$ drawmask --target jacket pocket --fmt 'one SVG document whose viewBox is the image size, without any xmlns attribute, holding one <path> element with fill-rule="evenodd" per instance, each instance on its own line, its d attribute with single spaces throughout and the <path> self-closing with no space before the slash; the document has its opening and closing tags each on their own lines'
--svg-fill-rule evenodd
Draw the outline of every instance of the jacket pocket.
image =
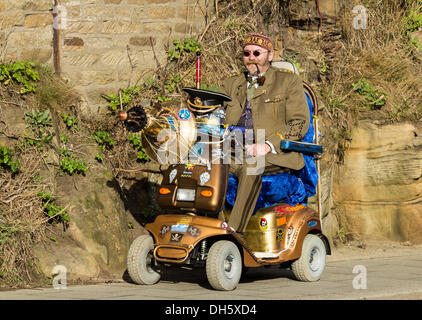
<svg viewBox="0 0 422 320">
<path fill-rule="evenodd" d="M 282 94 L 272 97 L 267 98 L 264 102 L 267 103 L 274 103 L 282 101 L 284 99 L 284 95 L 280 95 Z"/>
</svg>

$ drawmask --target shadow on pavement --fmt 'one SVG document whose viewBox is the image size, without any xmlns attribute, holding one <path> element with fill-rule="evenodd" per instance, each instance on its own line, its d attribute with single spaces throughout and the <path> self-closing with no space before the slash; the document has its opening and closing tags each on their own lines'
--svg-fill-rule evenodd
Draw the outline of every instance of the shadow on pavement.
<svg viewBox="0 0 422 320">
<path fill-rule="evenodd" d="M 164 282 L 171 283 L 189 283 L 196 284 L 205 289 L 213 290 L 209 284 L 207 278 L 205 268 L 195 268 L 191 270 L 178 267 L 165 267 L 162 272 L 160 283 Z M 282 269 L 277 266 L 268 266 L 264 267 L 248 268 L 246 272 L 244 271 L 239 283 L 249 283 L 281 278 L 286 278 L 292 280 L 297 280 L 290 269 Z M 122 277 L 123 280 L 128 283 L 134 284 L 126 270 Z"/>
</svg>

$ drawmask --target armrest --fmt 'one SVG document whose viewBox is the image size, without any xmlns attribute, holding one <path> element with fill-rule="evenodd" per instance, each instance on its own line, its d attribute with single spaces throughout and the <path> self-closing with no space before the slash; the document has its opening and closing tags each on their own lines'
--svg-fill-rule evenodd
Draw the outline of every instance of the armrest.
<svg viewBox="0 0 422 320">
<path fill-rule="evenodd" d="M 280 143 L 280 148 L 283 150 L 288 150 L 300 152 L 313 153 L 311 154 L 317 153 L 322 154 L 323 152 L 323 146 L 321 145 L 310 143 L 302 142 L 287 140 L 282 140 Z"/>
</svg>

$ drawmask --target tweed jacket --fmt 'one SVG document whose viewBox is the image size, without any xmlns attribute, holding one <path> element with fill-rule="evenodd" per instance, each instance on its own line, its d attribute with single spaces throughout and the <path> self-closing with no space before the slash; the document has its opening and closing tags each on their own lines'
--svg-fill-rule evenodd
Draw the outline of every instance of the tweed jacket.
<svg viewBox="0 0 422 320">
<path fill-rule="evenodd" d="M 285 139 L 300 141 L 304 136 L 309 128 L 310 118 L 310 114 L 305 94 L 302 80 L 298 75 L 290 73 L 271 67 L 265 72 L 265 83 L 257 88 L 254 96 L 251 101 L 254 136 L 257 137 L 257 129 L 265 129 L 265 140 L 270 142 L 275 148 L 276 154 L 269 152 L 266 156 L 266 160 L 271 164 L 296 170 L 301 169 L 304 165 L 303 154 L 291 151 L 286 152 L 280 149 L 281 134 Z M 239 120 L 246 102 L 246 95 L 247 83 L 245 74 L 242 73 L 225 80 L 220 91 L 225 94 L 231 97 L 233 101 L 226 103 L 226 124 L 231 125 L 236 125 Z"/>
</svg>

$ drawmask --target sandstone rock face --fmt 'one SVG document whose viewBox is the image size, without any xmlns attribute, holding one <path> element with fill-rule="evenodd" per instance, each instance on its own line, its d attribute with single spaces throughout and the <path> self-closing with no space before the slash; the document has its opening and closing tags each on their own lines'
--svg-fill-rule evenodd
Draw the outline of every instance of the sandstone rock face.
<svg viewBox="0 0 422 320">
<path fill-rule="evenodd" d="M 333 200 L 341 211 L 340 215 L 343 219 L 348 231 L 357 233 L 365 239 L 386 239 L 400 241 L 409 241 L 414 244 L 422 243 L 422 183 L 422 126 L 406 123 L 379 126 L 368 121 L 362 121 L 352 133 L 352 141 L 349 149 L 345 156 L 344 165 L 338 167 L 334 175 Z"/>
<path fill-rule="evenodd" d="M 67 209 L 70 220 L 69 226 L 62 236 L 56 236 L 57 243 L 53 243 L 45 247 L 37 247 L 37 256 L 42 270 L 47 276 L 52 275 L 52 271 L 56 264 L 66 267 L 68 280 L 121 279 L 126 269 L 126 259 L 129 246 L 133 238 L 128 228 L 128 222 L 126 212 L 118 191 L 118 187 L 110 170 L 103 165 L 90 163 L 90 167 L 85 176 L 75 175 L 71 177 L 64 175 L 56 178 L 56 189 L 55 193 L 63 207 L 68 205 Z M 92 160 L 97 151 L 97 146 L 87 145 L 84 151 Z"/>
</svg>

